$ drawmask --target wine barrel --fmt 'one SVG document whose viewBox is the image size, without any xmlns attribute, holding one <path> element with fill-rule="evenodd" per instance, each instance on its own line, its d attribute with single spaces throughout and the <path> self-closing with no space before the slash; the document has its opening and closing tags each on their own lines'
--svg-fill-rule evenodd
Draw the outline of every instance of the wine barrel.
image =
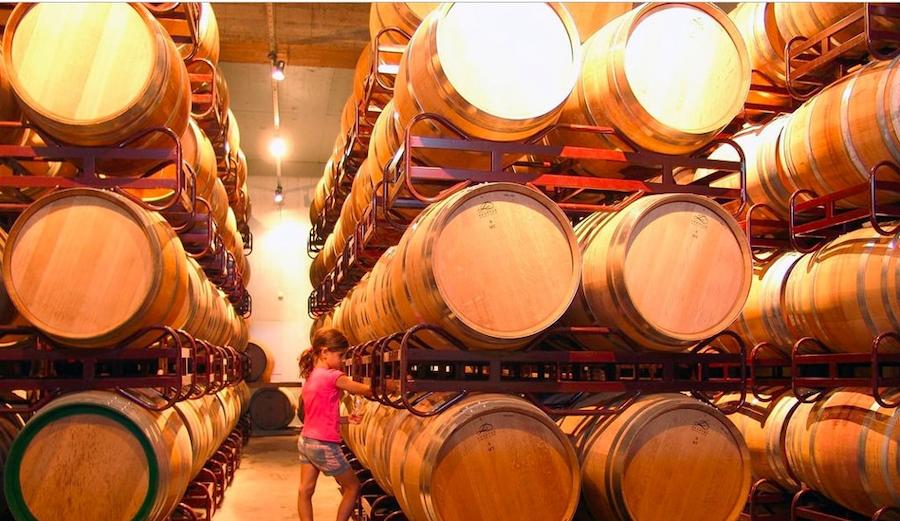
<svg viewBox="0 0 900 521">
<path fill-rule="evenodd" d="M 751 66 L 753 70 L 764 74 L 779 85 L 784 85 L 786 74 L 784 52 L 786 42 L 780 32 L 776 22 L 775 13 L 778 8 L 775 3 L 758 3 L 746 2 L 739 4 L 729 13 L 729 17 L 735 24 L 746 46 Z"/>
<path fill-rule="evenodd" d="M 331 194 L 334 186 L 334 171 L 335 165 L 330 157 L 326 163 L 322 177 L 318 181 L 314 190 L 313 197 L 310 206 L 309 215 L 311 224 L 315 224 L 324 210 L 328 196 Z"/>
<path fill-rule="evenodd" d="M 7 73 L 4 70 L 0 77 L 0 121 L 22 121 L 22 113 L 14 92 L 10 84 Z M 26 131 L 24 128 L 0 128 L 0 143 L 17 145 L 21 143 Z M 0 54 L 0 60 L 2 60 L 2 54 Z"/>
<path fill-rule="evenodd" d="M 580 63 L 580 43 L 570 15 L 560 4 L 492 4 L 448 3 L 442 5 L 426 18 L 412 39 L 401 61 L 395 84 L 394 99 L 399 135 L 404 136 L 408 125 L 418 113 L 434 113 L 444 118 L 470 137 L 501 142 L 519 141 L 529 138 L 556 122 L 563 104 L 574 86 Z M 414 156 L 431 163 L 489 167 L 490 163 L 484 155 L 462 155 L 458 152 L 418 149 Z M 417 125 L 419 135 L 446 135 L 447 130 L 432 123 Z"/>
<path fill-rule="evenodd" d="M 772 210 L 761 209 L 761 212 L 771 218 L 789 219 L 790 213 L 790 198 L 799 187 L 782 162 L 783 158 L 779 149 L 782 132 L 789 119 L 783 115 L 764 125 L 749 126 L 735 134 L 732 138 L 741 148 L 745 156 L 746 184 L 748 203 L 745 210 L 755 203 L 768 205 Z M 685 184 L 702 179 L 716 171 L 707 169 L 685 169 L 676 172 L 675 177 L 680 184 Z M 710 160 L 736 161 L 740 159 L 736 150 L 731 145 L 723 144 L 715 148 L 709 155 Z M 733 173 L 711 183 L 710 186 L 723 188 L 740 189 L 740 174 Z M 736 208 L 738 202 L 727 206 Z"/>
<path fill-rule="evenodd" d="M 208 60 L 215 65 L 218 63 L 220 54 L 220 41 L 219 30 L 217 20 L 211 3 L 207 2 L 203 2 L 198 4 L 199 12 L 199 26 L 198 43 L 196 51 L 191 58 L 195 60 L 204 59 Z M 183 58 L 187 59 L 192 51 L 192 45 L 188 44 L 179 44 L 178 48 Z"/>
<path fill-rule="evenodd" d="M 737 333 L 745 343 L 747 350 L 762 342 L 767 342 L 790 356 L 794 342 L 798 339 L 791 331 L 785 317 L 785 290 L 790 272 L 801 258 L 801 254 L 794 252 L 785 252 L 764 263 L 753 266 L 753 276 L 749 294 L 741 314 L 729 329 Z"/>
<path fill-rule="evenodd" d="M 309 337 L 311 343 L 315 335 L 319 330 L 324 329 L 328 329 L 332 327 L 333 313 L 329 313 L 321 316 L 314 319 L 313 323 L 310 328 L 310 333 Z"/>
<path fill-rule="evenodd" d="M 441 3 L 419 2 L 402 3 L 398 2 L 374 2 L 371 4 L 369 25 L 370 31 L 370 39 L 375 42 L 379 33 L 386 28 L 396 28 L 410 35 L 414 34 L 419 26 L 430 13 L 439 7 Z M 390 32 L 382 37 L 380 42 L 406 45 L 407 41 L 396 33 Z"/>
<path fill-rule="evenodd" d="M 296 414 L 298 398 L 289 388 L 265 387 L 256 390 L 251 399 L 249 408 L 252 421 L 254 426 L 262 430 L 278 430 L 285 429 L 293 420 Z"/>
<path fill-rule="evenodd" d="M 66 345 L 83 348 L 108 347 L 130 336 L 144 326 L 163 324 L 181 327 L 175 320 L 184 313 L 189 287 L 186 253 L 172 228 L 158 214 L 145 211 L 122 196 L 107 191 L 77 188 L 52 193 L 33 203 L 18 219 L 10 232 L 3 258 L 3 279 L 10 297 L 27 321 L 51 337 Z"/>
<path fill-rule="evenodd" d="M 740 434 L 724 415 L 708 405 L 679 394 L 661 394 L 643 397 L 619 414 L 612 416 L 570 416 L 560 421 L 561 430 L 570 435 L 582 463 L 581 473 L 583 482 L 582 507 L 578 519 L 596 519 L 630 521 L 655 521 L 712 519 L 733 521 L 738 518 L 750 490 L 750 454 Z M 582 402 L 581 407 L 588 407 L 597 403 L 595 398 Z"/>
<path fill-rule="evenodd" d="M 784 291 L 784 309 L 787 323 L 798 338 L 808 336 L 816 338 L 833 351 L 867 353 L 871 351 L 873 339 L 881 333 L 900 330 L 900 289 L 900 258 L 896 245 L 900 235 L 881 236 L 870 228 L 863 228 L 844 235 L 825 245 L 814 253 L 804 255 L 791 270 Z"/>
<path fill-rule="evenodd" d="M 223 411 L 224 412 L 226 431 L 230 433 L 235 428 L 242 413 L 242 406 L 237 393 L 233 387 L 227 387 L 215 394 Z"/>
<path fill-rule="evenodd" d="M 10 82 L 28 119 L 59 141 L 84 146 L 114 145 L 126 138 L 156 127 L 168 127 L 179 137 L 186 131 L 190 112 L 191 92 L 187 71 L 173 42 L 146 8 L 137 4 L 19 4 L 10 16 L 3 38 L 3 59 Z M 139 174 L 154 164 L 155 160 L 116 160 L 98 160 L 97 169 L 109 175 Z M 165 135 L 155 133 L 132 144 L 131 148 L 171 148 L 171 140 Z"/>
<path fill-rule="evenodd" d="M 19 414 L 10 414 L 7 410 L 4 414 L 0 415 L 0 469 L 5 468 L 9 455 L 12 444 L 19 435 L 25 423 Z M 0 471 L 0 516 L 9 516 L 9 509 L 3 489 L 4 479 L 3 473 Z"/>
<path fill-rule="evenodd" d="M 632 142 L 648 150 L 668 154 L 683 154 L 696 151 L 711 141 L 741 110 L 749 92 L 750 64 L 746 48 L 734 23 L 717 7 L 711 4 L 680 4 L 648 3 L 636 8 L 606 25 L 585 43 L 583 64 L 580 77 L 562 112 L 560 123 L 615 127 Z M 599 134 L 559 131 L 547 136 L 553 144 L 603 147 L 627 145 Z M 596 161 L 579 161 L 580 168 L 592 175 L 614 175 L 619 166 Z"/>
<path fill-rule="evenodd" d="M 785 438 L 789 423 L 793 414 L 799 405 L 799 401 L 789 392 L 771 401 L 763 402 L 748 393 L 743 406 L 737 412 L 727 416 L 743 438 L 749 450 L 752 476 L 753 481 L 764 479 L 772 481 L 789 491 L 795 491 L 800 488 L 799 484 L 791 473 L 786 451 Z M 722 397 L 716 402 L 720 407 L 736 403 L 741 397 L 737 394 L 730 394 Z"/>
<path fill-rule="evenodd" d="M 215 153 L 211 143 L 194 119 L 191 118 L 187 128 L 180 139 L 183 163 L 187 165 L 194 174 L 194 184 L 196 192 L 196 197 L 205 199 L 208 203 L 217 205 L 216 211 L 223 211 L 219 206 L 223 204 L 220 194 L 212 194 L 215 189 L 214 184 L 217 178 L 217 169 Z M 148 202 L 159 203 L 170 201 L 174 191 L 169 189 L 127 189 L 127 191 Z M 170 165 L 151 177 L 155 179 L 175 179 L 177 174 L 174 165 Z M 186 202 L 190 194 L 183 191 L 181 196 Z"/>
<path fill-rule="evenodd" d="M 782 39 L 786 42 L 797 36 L 810 37 L 814 36 L 863 6 L 854 3 L 808 2 L 777 2 L 772 4 L 774 8 L 774 17 Z M 862 22 L 858 22 L 837 35 L 851 36 L 859 32 Z"/>
<path fill-rule="evenodd" d="M 5 284 L 0 284 L 0 324 L 10 324 L 19 314 L 12 301 L 6 289 Z M 7 240 L 7 234 L 5 230 L 0 229 L 0 252 L 5 251 Z"/>
<path fill-rule="evenodd" d="M 389 469 L 379 468 L 378 475 L 389 474 L 393 491 L 409 521 L 431 521 L 457 519 L 525 519 L 558 520 L 571 519 L 577 505 L 579 492 L 578 461 L 568 440 L 547 415 L 521 398 L 496 394 L 471 395 L 435 417 L 423 419 L 404 411 L 395 413 L 405 417 L 392 431 L 370 429 L 365 442 L 368 463 L 380 464 L 369 449 L 377 445 L 372 439 L 388 436 L 392 438 Z M 377 421 L 378 414 L 368 414 L 362 425 Z"/>
<path fill-rule="evenodd" d="M 784 87 L 786 80 L 786 70 L 784 54 L 785 42 L 777 25 L 775 16 L 776 4 L 768 2 L 760 3 L 744 2 L 739 4 L 728 14 L 740 33 L 747 48 L 752 72 L 751 80 L 754 85 Z M 790 105 L 792 100 L 789 95 L 751 89 L 746 102 L 767 105 Z M 751 118 L 758 116 L 768 117 L 767 113 L 749 110 L 744 113 Z"/>
<path fill-rule="evenodd" d="M 222 440 L 226 439 L 230 432 L 227 425 L 228 421 L 226 417 L 225 412 L 216 394 L 209 394 L 197 399 L 203 402 L 203 406 L 208 416 L 212 434 L 214 440 Z M 221 445 L 221 441 L 218 441 L 213 449 L 213 455 Z"/>
<path fill-rule="evenodd" d="M 900 57 L 890 61 L 874 61 L 854 73 L 830 85 L 798 108 L 790 117 L 781 137 L 780 150 L 783 162 L 797 187 L 813 190 L 820 195 L 852 187 L 868 181 L 870 168 L 887 159 L 900 165 L 900 122 L 896 117 L 896 107 L 900 94 Z M 865 206 L 869 204 L 869 192 L 838 202 L 843 206 Z M 884 169 L 879 174 L 879 179 L 900 183 L 900 174 Z M 883 199 L 897 200 L 896 196 L 882 195 Z"/>
<path fill-rule="evenodd" d="M 189 432 L 176 410 L 151 411 L 113 392 L 88 391 L 63 396 L 41 409 L 25 426 L 11 448 L 5 473 L 7 497 L 13 515 L 18 519 L 117 520 L 145 519 L 165 520 L 181 499 L 191 477 L 193 458 Z M 143 398 L 154 399 L 149 391 Z"/>
<path fill-rule="evenodd" d="M 389 272 L 390 283 L 381 285 L 381 291 L 373 297 L 371 305 L 390 312 L 391 318 L 376 317 L 404 329 L 422 322 L 436 323 L 472 348 L 499 350 L 517 349 L 558 320 L 573 299 L 580 277 L 580 256 L 569 221 L 555 204 L 540 193 L 520 185 L 504 183 L 482 184 L 459 192 L 428 208 L 404 234 L 393 256 L 382 257 L 378 262 L 386 266 L 375 271 Z M 365 299 L 365 292 L 358 286 L 339 311 L 349 317 L 350 334 L 359 341 L 373 338 L 373 328 L 352 328 L 353 324 L 366 323 L 362 315 L 371 304 L 355 305 L 354 299 Z M 505 259 L 501 262 L 490 262 L 486 259 Z M 341 323 L 336 312 L 335 325 Z"/>
<path fill-rule="evenodd" d="M 896 428 L 898 416 L 894 410 L 885 408 L 876 403 L 868 389 L 846 389 L 833 390 L 814 404 L 799 404 L 789 423 L 786 435 L 787 457 L 791 467 L 802 482 L 836 502 L 854 511 L 870 516 L 884 506 L 900 507 L 900 498 L 896 495 L 900 487 L 900 471 L 897 464 L 900 447 L 900 431 Z M 886 399 L 896 402 L 900 395 L 900 390 L 892 389 L 885 394 Z"/>
<path fill-rule="evenodd" d="M 608 23 L 631 10 L 633 7 L 633 2 L 564 2 L 563 4 L 570 13 L 575 24 L 582 43 L 586 42 L 589 38 Z"/>
<path fill-rule="evenodd" d="M 257 382 L 262 382 L 266 383 L 270 380 L 274 364 L 274 360 L 269 350 L 262 346 L 257 342 L 248 342 L 246 352 L 250 360 L 250 373 L 247 379 L 250 383 Z"/>
<path fill-rule="evenodd" d="M 240 404 L 241 417 L 249 412 L 249 406 L 251 398 L 251 390 L 245 381 L 242 381 L 233 387 Z"/>
<path fill-rule="evenodd" d="M 575 228 L 583 254 L 584 264 L 581 287 L 565 320 L 572 325 L 594 324 L 614 327 L 641 347 L 666 351 L 680 351 L 727 328 L 738 316 L 747 298 L 751 280 L 751 258 L 746 238 L 735 220 L 718 204 L 707 198 L 689 194 L 644 196 L 618 212 L 592 214 Z M 626 349 L 617 339 L 590 339 L 589 346 L 596 349 Z"/>
<path fill-rule="evenodd" d="M 222 428 L 214 426 L 214 422 L 223 420 L 212 408 L 212 402 L 198 399 L 180 401 L 173 406 L 178 413 L 189 433 L 193 455 L 193 464 L 191 472 L 192 480 L 197 475 L 220 445 L 223 440 L 217 437 L 222 433 Z"/>
</svg>

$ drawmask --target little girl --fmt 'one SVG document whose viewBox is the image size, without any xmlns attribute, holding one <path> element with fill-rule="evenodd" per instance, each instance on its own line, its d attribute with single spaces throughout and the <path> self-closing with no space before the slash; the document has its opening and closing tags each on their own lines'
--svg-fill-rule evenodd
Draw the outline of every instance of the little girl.
<svg viewBox="0 0 900 521">
<path fill-rule="evenodd" d="M 311 348 L 302 353 L 300 360 L 300 375 L 306 380 L 301 390 L 305 415 L 303 428 L 298 443 L 301 466 L 301 480 L 298 498 L 298 510 L 301 521 L 313 521 L 312 499 L 320 471 L 327 476 L 334 477 L 343 490 L 342 499 L 338 510 L 337 521 L 348 521 L 360 489 L 360 484 L 341 450 L 341 442 L 339 402 L 342 390 L 357 395 L 367 395 L 371 393 L 368 386 L 351 380 L 341 371 L 343 354 L 349 347 L 346 337 L 337 329 L 322 329 L 314 335 Z"/>
</svg>

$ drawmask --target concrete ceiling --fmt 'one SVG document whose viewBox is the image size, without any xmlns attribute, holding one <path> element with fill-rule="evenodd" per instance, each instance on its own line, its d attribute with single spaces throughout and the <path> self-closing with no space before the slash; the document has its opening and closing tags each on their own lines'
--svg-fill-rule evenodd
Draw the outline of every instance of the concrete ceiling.
<svg viewBox="0 0 900 521">
<path fill-rule="evenodd" d="M 278 52 L 289 64 L 303 66 L 352 68 L 362 47 L 369 42 L 369 3 L 273 3 L 275 41 Z M 219 27 L 222 61 L 252 63 L 266 63 L 270 47 L 265 3 L 213 3 Z"/>
<path fill-rule="evenodd" d="M 321 175 L 337 135 L 341 110 L 352 89 L 352 69 L 302 67 L 289 65 L 286 69 L 285 80 L 279 84 L 282 135 L 288 144 L 288 152 L 282 167 L 282 174 L 286 176 L 317 177 Z M 231 95 L 231 106 L 240 127 L 241 146 L 248 159 L 250 175 L 275 175 L 275 164 L 268 150 L 268 145 L 273 135 L 273 115 L 270 70 L 268 64 L 231 63 L 223 61 L 220 65 L 225 74 Z"/>
</svg>

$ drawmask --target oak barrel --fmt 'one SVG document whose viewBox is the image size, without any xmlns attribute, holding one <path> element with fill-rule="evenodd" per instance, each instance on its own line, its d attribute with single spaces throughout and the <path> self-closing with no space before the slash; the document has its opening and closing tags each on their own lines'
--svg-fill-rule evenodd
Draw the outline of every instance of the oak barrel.
<svg viewBox="0 0 900 521">
<path fill-rule="evenodd" d="M 729 13 L 729 17 L 733 20 L 742 37 L 747 48 L 752 70 L 751 82 L 755 85 L 784 88 L 786 80 L 786 70 L 784 54 L 785 41 L 779 30 L 775 16 L 776 4 L 771 2 L 741 2 Z M 764 92 L 758 89 L 751 89 L 747 98 L 747 103 L 781 106 L 791 106 L 792 99 L 787 93 Z M 769 117 L 768 113 L 747 109 L 744 114 L 750 118 Z"/>
<path fill-rule="evenodd" d="M 606 25 L 585 43 L 581 74 L 560 118 L 561 123 L 614 127 L 640 147 L 667 154 L 683 154 L 697 150 L 711 141 L 742 109 L 750 84 L 750 64 L 745 45 L 735 25 L 722 10 L 711 4 L 671 4 L 649 3 L 636 8 Z M 561 131 L 548 136 L 552 143 L 595 147 L 628 146 L 599 135 Z M 612 175 L 619 167 L 595 161 L 579 161 L 586 173 L 596 175 Z"/>
<path fill-rule="evenodd" d="M 580 280 L 581 258 L 571 226 L 557 205 L 538 192 L 517 184 L 487 183 L 463 190 L 428 208 L 404 234 L 393 256 L 380 258 L 391 279 L 373 299 L 384 309 L 391 309 L 392 323 L 405 329 L 421 322 L 437 324 L 473 348 L 503 350 L 519 348 L 558 320 L 569 306 Z M 359 323 L 369 306 L 367 302 L 363 305 L 342 306 L 341 312 Z M 371 333 L 355 329 L 350 333 L 360 340 L 368 338 Z M 365 298 L 365 293 L 358 288 L 357 300 Z M 340 323 L 336 312 L 335 323 Z"/>
<path fill-rule="evenodd" d="M 506 142 L 524 140 L 555 123 L 562 107 L 575 82 L 580 62 L 580 43 L 570 15 L 560 4 L 494 4 L 444 3 L 425 19 L 413 37 L 401 61 L 394 89 L 394 102 L 398 117 L 398 135 L 405 136 L 407 126 L 418 113 L 432 113 L 441 116 L 472 138 Z M 484 155 L 461 158 L 459 152 L 418 149 L 414 155 L 424 161 L 434 163 L 453 161 L 470 166 L 488 164 Z M 431 123 L 416 125 L 418 135 L 447 135 L 446 130 Z"/>
<path fill-rule="evenodd" d="M 215 425 L 216 421 L 222 423 L 223 419 L 212 407 L 213 403 L 202 399 L 183 400 L 175 404 L 174 408 L 180 416 L 189 433 L 193 454 L 193 464 L 191 472 L 191 478 L 195 477 L 218 448 L 223 440 L 222 433 L 225 425 Z"/>
<path fill-rule="evenodd" d="M 247 344 L 246 352 L 250 360 L 250 372 L 247 381 L 252 382 L 269 382 L 274 366 L 274 360 L 272 356 L 271 351 L 255 341 Z"/>
<path fill-rule="evenodd" d="M 668 194 L 642 197 L 617 212 L 595 213 L 576 226 L 576 234 L 583 253 L 584 265 L 580 289 L 565 319 L 571 325 L 597 325 L 614 327 L 642 348 L 670 351 L 680 351 L 727 328 L 739 314 L 747 298 L 751 281 L 751 263 L 749 246 L 735 219 L 718 204 L 707 198 L 689 194 Z M 624 348 L 618 340 L 599 338 L 588 343 L 593 349 Z"/>
<path fill-rule="evenodd" d="M 870 228 L 862 228 L 837 238 L 813 253 L 804 255 L 791 270 L 785 287 L 784 308 L 788 325 L 798 338 L 808 336 L 816 338 L 833 351 L 867 353 L 871 351 L 873 338 L 885 332 L 900 330 L 900 255 L 896 246 L 900 235 L 882 236 Z"/>
<path fill-rule="evenodd" d="M 251 419 L 255 427 L 264 430 L 278 430 L 286 428 L 293 420 L 296 414 L 298 398 L 289 388 L 271 387 L 264 387 L 256 390 L 251 399 L 249 407 Z"/>
<path fill-rule="evenodd" d="M 727 416 L 743 438 L 749 450 L 752 475 L 754 482 L 760 479 L 767 479 L 790 491 L 799 490 L 799 485 L 792 473 L 787 459 L 786 444 L 786 435 L 790 420 L 800 403 L 791 393 L 786 393 L 765 403 L 749 393 L 744 398 L 745 402 L 738 411 Z M 728 406 L 737 402 L 741 397 L 737 394 L 729 394 L 722 397 L 716 402 L 718 406 Z"/>
<path fill-rule="evenodd" d="M 382 411 L 371 404 L 358 431 L 367 431 L 364 444 L 367 462 L 379 468 L 375 473 L 383 481 L 389 479 L 394 494 L 409 521 L 427 521 L 473 519 L 514 520 L 518 519 L 565 520 L 573 516 L 579 495 L 578 461 L 569 441 L 548 416 L 522 398 L 496 394 L 471 395 L 435 417 L 423 419 L 404 411 Z M 387 467 L 383 466 L 386 446 L 391 447 Z M 380 423 L 392 415 L 401 416 L 390 423 Z M 355 451 L 360 446 L 350 444 Z"/>
<path fill-rule="evenodd" d="M 54 192 L 38 200 L 22 213 L 10 231 L 3 259 L 3 279 L 10 297 L 27 321 L 51 337 L 67 345 L 85 348 L 108 347 L 126 338 L 144 326 L 162 324 L 182 326 L 173 322 L 184 313 L 189 285 L 186 255 L 181 243 L 168 223 L 156 213 L 147 212 L 122 196 L 106 191 L 78 188 Z"/>
<path fill-rule="evenodd" d="M 172 40 L 146 8 L 137 4 L 43 4 L 19 4 L 9 17 L 3 39 L 3 59 L 10 82 L 28 119 L 59 141 L 84 146 L 113 145 L 150 128 L 168 127 L 179 137 L 185 132 L 190 112 L 190 86 L 186 68 Z M 109 175 L 139 174 L 157 161 L 153 160 L 98 160 L 98 169 Z M 171 139 L 156 132 L 132 144 L 131 148 L 171 148 Z"/>
<path fill-rule="evenodd" d="M 833 24 L 849 15 L 863 6 L 850 2 L 774 2 L 774 16 L 782 38 L 786 42 L 797 36 L 812 37 Z M 862 23 L 858 22 L 837 35 L 851 36 L 860 31 Z"/>
<path fill-rule="evenodd" d="M 371 6 L 369 24 L 371 40 L 375 41 L 380 31 L 386 28 L 396 28 L 412 36 L 426 16 L 439 7 L 441 3 L 419 2 L 373 2 Z M 407 45 L 407 41 L 393 31 L 382 37 L 381 42 Z"/>
<path fill-rule="evenodd" d="M 876 403 L 869 390 L 848 388 L 832 391 L 814 404 L 800 404 L 789 423 L 786 436 L 788 462 L 801 481 L 836 502 L 854 511 L 870 516 L 884 506 L 900 507 L 900 463 L 900 431 L 897 427 L 899 417 L 895 410 L 885 408 Z M 895 403 L 900 397 L 900 391 L 893 389 L 885 393 L 884 398 Z"/>
<path fill-rule="evenodd" d="M 760 208 L 760 215 L 787 220 L 790 215 L 790 199 L 793 193 L 800 188 L 785 166 L 780 149 L 782 133 L 788 121 L 788 116 L 781 116 L 763 125 L 748 126 L 734 134 L 732 138 L 744 153 L 746 176 L 746 188 L 748 200 L 744 212 L 754 203 L 768 205 L 770 210 Z M 698 181 L 716 172 L 708 169 L 687 169 L 676 172 L 676 180 L 681 184 L 687 184 L 693 181 Z M 729 161 L 739 161 L 740 157 L 734 147 L 727 144 L 723 144 L 714 148 L 709 155 L 709 159 Z M 709 186 L 736 189 L 740 189 L 740 173 L 732 173 L 712 183 Z M 731 203 L 728 208 L 736 207 L 738 203 Z"/>
<path fill-rule="evenodd" d="M 750 454 L 740 434 L 726 417 L 710 406 L 679 394 L 660 394 L 642 397 L 619 414 L 612 416 L 570 416 L 560 421 L 561 430 L 571 436 L 582 465 L 583 494 L 578 520 L 595 519 L 629 521 L 712 520 L 733 521 L 738 518 L 750 489 Z M 593 397 L 580 405 L 587 408 L 597 402 Z"/>
<path fill-rule="evenodd" d="M 12 446 L 5 471 L 5 487 L 11 511 L 17 519 L 118 520 L 146 519 L 165 520 L 181 499 L 191 477 L 193 459 L 191 442 L 188 430 L 176 410 L 169 408 L 159 412 L 149 410 L 113 392 L 103 391 L 87 391 L 64 396 L 53 401 L 32 417 Z M 142 398 L 153 401 L 155 397 L 147 391 Z"/>
<path fill-rule="evenodd" d="M 7 411 L 0 416 L 0 469 L 5 468 L 6 462 L 9 457 L 11 447 L 24 425 L 22 417 L 18 414 L 12 414 Z M 0 472 L 0 516 L 9 516 L 9 510 L 5 495 L 2 491 L 4 482 L 4 476 Z"/>
<path fill-rule="evenodd" d="M 802 255 L 796 252 L 784 252 L 764 263 L 753 266 L 753 276 L 749 294 L 741 313 L 729 329 L 735 332 L 742 338 L 748 351 L 761 342 L 768 342 L 772 346 L 790 355 L 794 342 L 798 339 L 788 326 L 785 314 L 785 290 L 789 274 Z"/>
<path fill-rule="evenodd" d="M 886 159 L 900 165 L 900 121 L 896 116 L 897 101 L 900 97 L 900 56 L 890 61 L 876 61 L 830 85 L 798 108 L 790 117 L 781 137 L 780 150 L 783 162 L 798 188 L 810 189 L 821 195 L 852 187 L 868 181 L 870 169 Z M 869 193 L 867 192 L 839 202 L 843 206 L 865 206 L 869 204 Z M 884 168 L 879 173 L 879 180 L 900 182 L 900 174 Z M 886 193 L 882 193 L 881 199 L 890 199 Z M 897 195 L 891 195 L 890 200 L 897 200 Z"/>
<path fill-rule="evenodd" d="M 582 43 L 586 41 L 594 34 L 608 23 L 631 10 L 633 7 L 633 2 L 564 2 L 563 4 L 572 16 Z"/>
</svg>

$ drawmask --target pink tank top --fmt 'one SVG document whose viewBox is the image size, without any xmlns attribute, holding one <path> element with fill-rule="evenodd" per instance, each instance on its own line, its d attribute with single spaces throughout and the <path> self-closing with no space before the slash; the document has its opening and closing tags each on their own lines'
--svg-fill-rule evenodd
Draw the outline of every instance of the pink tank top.
<svg viewBox="0 0 900 521">
<path fill-rule="evenodd" d="M 336 385 L 338 378 L 344 375 L 342 371 L 332 369 L 314 368 L 301 389 L 304 408 L 304 425 L 301 433 L 303 437 L 323 441 L 337 443 L 341 443 L 339 401 L 342 391 Z"/>
</svg>

